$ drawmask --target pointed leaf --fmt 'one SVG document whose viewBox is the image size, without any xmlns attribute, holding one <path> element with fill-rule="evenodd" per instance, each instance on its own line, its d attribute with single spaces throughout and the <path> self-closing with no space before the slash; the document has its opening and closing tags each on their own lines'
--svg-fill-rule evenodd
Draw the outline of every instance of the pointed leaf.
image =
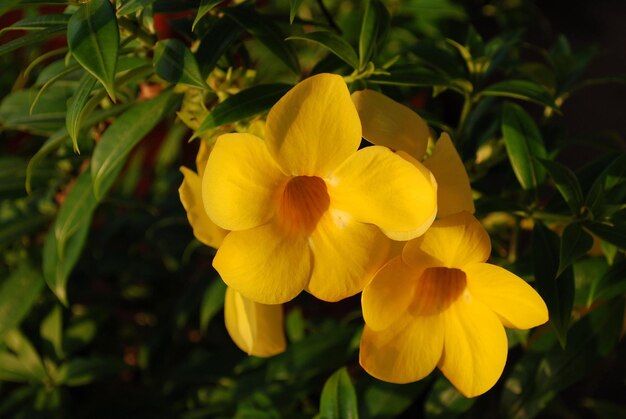
<svg viewBox="0 0 626 419">
<path fill-rule="evenodd" d="M 229 18 L 219 18 L 210 28 L 202 38 L 196 54 L 196 59 L 199 65 L 201 73 L 206 76 L 213 70 L 219 59 L 226 51 L 232 43 L 239 39 L 241 28 Z"/>
<path fill-rule="evenodd" d="M 493 84 L 480 92 L 480 95 L 485 96 L 499 96 L 525 100 L 547 107 L 559 112 L 558 106 L 555 102 L 554 99 L 544 87 L 536 83 L 524 80 L 508 80 Z"/>
<path fill-rule="evenodd" d="M 591 222 L 586 224 L 584 226 L 597 236 L 622 250 L 626 250 L 626 232 L 624 226 L 612 225 L 604 223 L 596 222 Z"/>
<path fill-rule="evenodd" d="M 192 26 L 192 30 L 194 30 L 198 22 L 208 13 L 216 6 L 224 0 L 202 0 Z"/>
<path fill-rule="evenodd" d="M 154 64 L 156 72 L 159 76 L 170 83 L 179 84 L 184 84 L 208 90 L 209 88 L 202 76 L 194 56 L 182 41 L 173 38 L 159 41 L 155 47 Z"/>
<path fill-rule="evenodd" d="M 582 228 L 580 224 L 570 224 L 565 228 L 561 237 L 560 246 L 559 266 L 556 276 L 560 276 L 564 270 L 582 256 L 586 254 L 593 246 L 593 237 Z"/>
<path fill-rule="evenodd" d="M 379 46 L 383 43 L 388 32 L 390 21 L 390 15 L 383 3 L 378 0 L 368 0 L 366 5 L 362 23 L 359 41 L 359 68 L 364 69 L 368 62 L 374 58 L 378 53 Z"/>
<path fill-rule="evenodd" d="M 74 151 L 79 153 L 78 142 L 79 129 L 85 115 L 92 111 L 86 107 L 92 91 L 96 85 L 96 80 L 88 73 L 81 78 L 80 83 L 69 102 L 66 117 L 66 126 L 67 132 L 72 140 Z"/>
<path fill-rule="evenodd" d="M 17 327 L 30 311 L 30 310 L 37 299 L 44 283 L 41 274 L 26 264 L 22 264 L 16 269 L 4 280 L 0 286 L 0 341 L 8 331 Z"/>
<path fill-rule="evenodd" d="M 574 172 L 567 167 L 557 162 L 540 158 L 536 158 L 540 163 L 552 177 L 558 190 L 572 211 L 575 216 L 579 215 L 583 200 L 582 190 L 579 182 Z"/>
<path fill-rule="evenodd" d="M 346 40 L 332 32 L 326 31 L 319 31 L 290 37 L 286 40 L 303 40 L 315 42 L 327 49 L 356 70 L 358 67 L 358 58 L 353 48 Z"/>
<path fill-rule="evenodd" d="M 339 419 L 358 418 L 357 403 L 356 393 L 350 378 L 345 367 L 343 367 L 332 375 L 326 382 L 322 390 L 320 405 L 320 419 Z"/>
<path fill-rule="evenodd" d="M 202 298 L 200 310 L 200 330 L 204 332 L 207 328 L 211 319 L 224 307 L 226 285 L 220 280 L 215 280 L 207 287 Z"/>
<path fill-rule="evenodd" d="M 144 8 L 149 5 L 155 2 L 155 0 L 125 0 L 122 5 L 118 8 L 117 13 L 118 16 L 125 16 L 129 14 L 133 13 Z"/>
<path fill-rule="evenodd" d="M 292 24 L 303 1 L 304 0 L 290 0 L 290 24 Z"/>
</svg>

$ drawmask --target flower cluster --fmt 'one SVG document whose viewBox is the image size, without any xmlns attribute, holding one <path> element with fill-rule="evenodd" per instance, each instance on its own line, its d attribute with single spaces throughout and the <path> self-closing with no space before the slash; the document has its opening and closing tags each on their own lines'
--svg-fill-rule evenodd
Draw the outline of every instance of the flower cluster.
<svg viewBox="0 0 626 419">
<path fill-rule="evenodd" d="M 236 344 L 251 355 L 270 356 L 285 350 L 282 305 L 305 290 L 319 299 L 334 302 L 362 292 L 362 307 L 365 324 L 360 350 L 360 364 L 372 375 L 388 382 L 405 383 L 422 379 L 436 367 L 467 397 L 479 395 L 491 388 L 502 373 L 507 353 L 507 338 L 503 327 L 525 329 L 547 322 L 547 308 L 539 296 L 523 279 L 497 266 L 486 263 L 491 251 L 489 236 L 475 217 L 469 178 L 449 136 L 444 132 L 428 154 L 429 127 L 415 112 L 377 92 L 366 90 L 350 94 L 342 77 L 322 73 L 300 82 L 269 111 L 263 132 L 220 135 L 212 149 L 203 142 L 198 153 L 197 174 L 185 168 L 180 196 L 197 239 L 218 250 L 212 263 L 228 287 L 225 303 L 226 327 Z M 373 145 L 360 148 L 363 137 Z"/>
</svg>

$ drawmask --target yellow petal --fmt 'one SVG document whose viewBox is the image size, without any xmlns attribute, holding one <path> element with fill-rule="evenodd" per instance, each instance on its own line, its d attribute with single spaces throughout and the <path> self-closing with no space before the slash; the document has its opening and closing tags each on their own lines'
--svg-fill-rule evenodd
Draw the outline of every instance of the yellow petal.
<svg viewBox="0 0 626 419">
<path fill-rule="evenodd" d="M 430 172 L 417 162 L 418 167 L 384 147 L 372 146 L 363 149 L 352 155 L 329 179 L 329 192 L 333 206 L 352 215 L 358 221 L 375 224 L 380 227 L 387 236 L 395 240 L 406 240 L 419 236 L 431 225 L 436 213 L 436 187 L 432 184 Z"/>
<path fill-rule="evenodd" d="M 278 102 L 269 112 L 266 125 L 266 140 L 270 151 L 286 173 L 291 175 L 324 176 L 328 175 L 348 157 L 357 150 L 361 140 L 361 127 L 359 119 L 346 84 L 341 76 L 328 74 L 319 74 L 300 82 L 285 95 Z"/>
<path fill-rule="evenodd" d="M 362 295 L 362 312 L 366 324 L 371 330 L 379 331 L 388 327 L 404 314 L 415 297 L 415 289 L 417 281 L 423 270 L 410 267 L 398 256 L 391 260 L 380 269 L 372 280 L 364 289 Z"/>
<path fill-rule="evenodd" d="M 235 133 L 223 135 L 219 137 L 208 160 L 202 183 L 204 205 L 209 218 L 222 228 L 230 230 L 243 230 L 253 228 L 267 223 L 276 211 L 278 196 L 286 178 L 271 157 L 263 140 L 252 135 Z"/>
<path fill-rule="evenodd" d="M 200 143 L 197 155 L 196 156 L 196 166 L 198 175 L 201 180 L 203 178 L 205 167 L 206 169 L 207 162 L 213 148 L 208 141 L 200 139 Z"/>
<path fill-rule="evenodd" d="M 360 351 L 360 365 L 372 376 L 384 381 L 401 384 L 416 381 L 425 377 L 434 369 L 441 357 L 444 340 L 443 322 L 441 315 L 423 316 L 412 317 L 407 315 L 390 327 L 381 331 L 374 331 L 366 325 L 361 338 Z"/>
<path fill-rule="evenodd" d="M 226 293 L 224 311 L 226 329 L 234 342 L 239 348 L 250 355 L 261 357 L 269 357 L 284 352 L 286 345 L 283 324 L 283 310 L 282 305 L 267 305 L 254 302 L 244 297 L 239 293 L 231 288 L 227 288 Z"/>
<path fill-rule="evenodd" d="M 474 213 L 475 211 L 471 188 L 468 176 L 462 161 L 451 140 L 447 133 L 442 133 L 435 146 L 433 153 L 428 159 L 424 161 L 424 165 L 434 174 L 438 187 L 437 198 L 438 212 L 437 216 L 441 218 L 463 211 Z"/>
<path fill-rule="evenodd" d="M 384 146 L 392 149 L 405 151 L 419 161 L 423 160 L 426 150 L 429 133 L 428 126 L 417 113 L 382 94 L 372 90 L 363 90 L 352 93 L 352 99 L 357 109 L 362 124 L 363 136 L 373 144 Z"/>
<path fill-rule="evenodd" d="M 188 220 L 193 230 L 194 235 L 200 242 L 217 249 L 228 232 L 216 225 L 211 221 L 206 213 L 202 200 L 201 187 L 201 181 L 198 175 L 185 167 L 180 168 L 184 178 L 179 190 L 180 199 L 186 211 Z"/>
<path fill-rule="evenodd" d="M 490 238 L 478 220 L 466 212 L 462 212 L 436 221 L 424 235 L 407 243 L 402 254 L 403 259 L 407 264 L 418 267 L 427 264 L 431 266 L 437 266 L 462 269 L 467 264 L 486 261 L 490 255 L 491 249 Z"/>
<path fill-rule="evenodd" d="M 533 288 L 521 278 L 498 266 L 485 263 L 478 263 L 465 266 L 463 270 L 467 276 L 467 281 L 470 292 L 490 309 L 495 312 L 506 327 L 520 329 L 528 329 L 545 323 L 548 319 L 548 310 L 543 300 Z"/>
<path fill-rule="evenodd" d="M 495 384 L 502 373 L 507 358 L 507 338 L 503 327 L 497 316 L 480 302 L 472 298 L 470 293 L 466 292 L 444 312 L 445 331 L 443 355 L 439 363 L 439 368 L 452 384 L 466 397 L 475 397 L 487 391 Z"/>
<path fill-rule="evenodd" d="M 213 265 L 227 285 L 233 288 L 251 300 L 265 304 L 279 304 L 289 301 L 299 294 L 307 285 L 312 267 L 310 251 L 306 237 L 302 236 L 285 235 L 274 223 L 270 223 L 253 229 L 232 232 L 227 235 L 219 249 L 213 261 Z"/>
<path fill-rule="evenodd" d="M 310 282 L 307 290 L 316 297 L 322 300 L 334 302 L 354 295 L 362 290 L 365 285 L 385 261 L 390 244 L 390 240 L 384 236 L 378 227 L 358 222 L 347 214 L 331 209 L 321 218 L 309 240 L 314 258 L 313 269 Z"/>
</svg>

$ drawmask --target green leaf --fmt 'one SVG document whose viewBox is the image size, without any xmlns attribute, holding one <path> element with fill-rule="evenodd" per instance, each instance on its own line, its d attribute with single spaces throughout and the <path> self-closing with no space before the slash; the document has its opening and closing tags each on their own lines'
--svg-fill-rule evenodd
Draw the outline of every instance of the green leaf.
<svg viewBox="0 0 626 419">
<path fill-rule="evenodd" d="M 199 65 L 202 74 L 207 75 L 213 70 L 219 59 L 230 46 L 234 42 L 239 39 L 240 29 L 231 19 L 225 18 L 220 18 L 214 23 L 202 38 L 196 54 L 196 59 Z"/>
<path fill-rule="evenodd" d="M 0 6 L 0 14 L 2 14 L 9 10 L 27 5 L 48 4 L 67 4 L 69 0 L 3 0 Z"/>
<path fill-rule="evenodd" d="M 352 47 L 346 40 L 332 32 L 326 31 L 318 31 L 289 37 L 287 40 L 301 40 L 310 41 L 318 44 L 327 49 L 356 70 L 359 66 L 357 54 Z"/>
<path fill-rule="evenodd" d="M 476 399 L 464 397 L 446 378 L 440 377 L 435 383 L 428 395 L 425 402 L 425 418 L 454 418 L 458 417 L 469 410 L 474 404 Z"/>
<path fill-rule="evenodd" d="M 626 261 L 622 260 L 611 267 L 608 271 L 592 284 L 588 299 L 589 305 L 596 301 L 612 299 L 626 293 Z"/>
<path fill-rule="evenodd" d="M 493 84 L 480 92 L 480 95 L 485 96 L 498 96 L 519 99 L 529 101 L 552 109 L 560 113 L 558 106 L 555 102 L 554 99 L 546 89 L 540 85 L 526 80 L 508 80 Z"/>
<path fill-rule="evenodd" d="M 70 386 L 79 386 L 88 384 L 98 379 L 117 374 L 124 369 L 124 364 L 118 358 L 98 357 L 92 357 L 88 358 L 73 358 L 61 366 L 58 373 L 57 383 Z"/>
<path fill-rule="evenodd" d="M 583 200 L 583 195 L 581 186 L 574 172 L 567 167 L 557 162 L 540 158 L 536 158 L 540 163 L 552 177 L 558 190 L 572 211 L 572 215 L 579 216 Z"/>
<path fill-rule="evenodd" d="M 392 69 L 390 70 L 391 74 L 375 74 L 369 77 L 367 81 L 377 84 L 419 87 L 435 87 L 439 86 L 450 87 L 450 81 L 442 74 L 423 66 L 420 66 L 413 69 L 397 72 Z"/>
<path fill-rule="evenodd" d="M 389 13 L 383 3 L 378 0 L 368 0 L 365 8 L 359 40 L 359 69 L 364 69 L 368 62 L 375 58 L 379 51 L 379 48 L 384 41 L 389 29 L 390 19 Z"/>
<path fill-rule="evenodd" d="M 598 237 L 614 245 L 623 251 L 626 250 L 626 231 L 624 231 L 624 226 L 611 225 L 606 223 L 594 222 L 585 223 L 585 227 Z"/>
<path fill-rule="evenodd" d="M 588 252 L 593 247 L 593 237 L 582 228 L 580 224 L 569 224 L 564 230 L 560 242 L 560 248 L 559 265 L 556 276 L 560 276 L 566 268 Z"/>
<path fill-rule="evenodd" d="M 281 30 L 270 20 L 256 12 L 254 9 L 245 5 L 236 7 L 223 9 L 224 14 L 233 20 L 257 39 L 264 45 L 291 70 L 296 74 L 300 75 L 300 68 L 298 60 L 294 50 L 284 41 L 285 37 Z"/>
<path fill-rule="evenodd" d="M 54 26 L 48 28 L 32 32 L 13 40 L 0 45 L 0 56 L 26 46 L 39 43 L 61 32 L 65 31 L 65 26 Z"/>
<path fill-rule="evenodd" d="M 78 63 L 102 83 L 110 97 L 115 101 L 114 83 L 119 47 L 119 33 L 114 8 L 108 0 L 91 0 L 87 2 L 80 4 L 79 8 L 71 17 L 67 27 L 68 31 L 67 35 L 68 45 L 72 54 Z"/>
<path fill-rule="evenodd" d="M 358 418 L 357 403 L 356 393 L 346 368 L 344 367 L 334 373 L 326 382 L 322 390 L 320 405 L 320 418 L 325 419 L 331 419 Z"/>
<path fill-rule="evenodd" d="M 402 385 L 384 382 L 369 376 L 360 377 L 356 384 L 358 393 L 359 411 L 361 416 L 370 419 L 383 419 L 401 417 L 401 414 L 405 411 L 429 389 L 432 383 L 433 374 L 431 376 L 416 382 Z"/>
<path fill-rule="evenodd" d="M 290 0 L 290 24 L 292 24 L 303 1 L 304 0 Z"/>
<path fill-rule="evenodd" d="M 2 283 L 0 287 L 0 341 L 8 331 L 17 327 L 30 311 L 38 297 L 44 283 L 41 274 L 26 264 L 22 264 L 9 275 Z"/>
<path fill-rule="evenodd" d="M 102 199 L 112 185 L 123 166 L 132 148 L 160 122 L 163 117 L 168 114 L 175 102 L 172 93 L 168 91 L 153 99 L 136 104 L 121 115 L 105 132 L 95 148 L 91 163 L 91 170 L 93 181 L 93 189 L 95 196 L 98 201 Z"/>
<path fill-rule="evenodd" d="M 40 357 L 33 345 L 19 330 L 13 329 L 5 334 L 4 342 L 9 349 L 15 353 L 24 371 L 28 376 L 30 381 L 35 381 L 43 383 L 47 378 L 47 373 Z M 0 361 L 0 365 L 2 365 L 3 361 Z"/>
<path fill-rule="evenodd" d="M 49 216 L 36 213 L 28 213 L 26 214 L 0 223 L 0 247 L 5 246 L 25 235 L 34 233 L 49 220 Z"/>
<path fill-rule="evenodd" d="M 155 48 L 154 65 L 157 74 L 166 81 L 176 84 L 183 84 L 208 90 L 209 88 L 202 76 L 194 56 L 182 41 L 173 38 L 164 40 L 158 42 Z"/>
<path fill-rule="evenodd" d="M 62 307 L 57 303 L 41 323 L 40 328 L 40 334 L 43 340 L 44 346 L 44 354 L 56 361 L 63 357 L 62 339 L 63 331 L 63 324 Z"/>
<path fill-rule="evenodd" d="M 202 0 L 192 26 L 192 31 L 194 30 L 198 22 L 208 13 L 216 6 L 224 0 Z"/>
<path fill-rule="evenodd" d="M 232 96 L 215 106 L 202 122 L 195 135 L 220 126 L 240 121 L 265 112 L 279 100 L 292 86 L 287 84 L 278 84 L 257 85 L 242 91 Z"/>
<path fill-rule="evenodd" d="M 508 156 L 516 176 L 523 189 L 527 190 L 534 189 L 543 182 L 545 176 L 545 172 L 542 167 L 535 162 L 533 158 L 546 158 L 546 152 L 540 132 L 533 120 L 519 105 L 508 103 L 504 105 L 502 121 L 502 131 Z"/>
<path fill-rule="evenodd" d="M 134 13 L 137 11 L 142 9 L 155 2 L 155 0 L 125 0 L 122 5 L 118 8 L 117 13 L 118 16 L 125 16 L 129 14 Z"/>
<path fill-rule="evenodd" d="M 202 298 L 200 310 L 200 331 L 206 331 L 209 323 L 214 316 L 223 308 L 224 304 L 226 287 L 222 280 L 215 280 L 208 285 Z"/>
<path fill-rule="evenodd" d="M 38 30 L 53 27 L 57 27 L 57 29 L 65 29 L 71 15 L 67 14 L 49 14 L 45 15 L 31 16 L 20 20 L 7 27 L 0 29 L 0 34 L 6 31 L 15 30 Z"/>
<path fill-rule="evenodd" d="M 591 209 L 592 212 L 595 216 L 602 212 L 603 208 L 607 201 L 611 202 L 615 202 L 614 197 L 606 194 L 607 192 L 625 180 L 626 170 L 626 155 L 622 153 L 609 163 L 606 167 L 597 177 L 593 183 L 585 199 L 585 206 Z M 620 204 L 622 203 L 619 199 L 616 203 Z"/>
<path fill-rule="evenodd" d="M 67 67 L 51 78 L 44 83 L 31 103 L 29 110 L 29 114 L 33 114 L 42 95 L 55 83 L 59 80 L 65 77 L 70 75 L 78 70 L 82 69 L 78 64 L 74 64 Z"/>
<path fill-rule="evenodd" d="M 533 268 L 538 291 L 546 303 L 549 311 L 550 321 L 562 346 L 565 347 L 566 339 L 573 306 L 575 286 L 572 267 L 566 268 L 560 276 L 556 275 L 559 265 L 559 245 L 558 236 L 553 232 L 549 230 L 539 221 L 535 220 L 532 243 L 533 261 Z"/>
<path fill-rule="evenodd" d="M 80 127 L 84 116 L 90 112 L 91 110 L 86 107 L 87 102 L 89 101 L 90 95 L 96 84 L 96 80 L 87 72 L 82 78 L 78 87 L 69 102 L 66 117 L 66 130 L 72 141 L 75 152 L 79 153 L 78 142 L 78 136 Z"/>
</svg>

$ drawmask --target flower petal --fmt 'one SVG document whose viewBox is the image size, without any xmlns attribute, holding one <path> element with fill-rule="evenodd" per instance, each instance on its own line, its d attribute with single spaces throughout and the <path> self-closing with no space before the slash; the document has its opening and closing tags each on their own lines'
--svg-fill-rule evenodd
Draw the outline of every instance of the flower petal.
<svg viewBox="0 0 626 419">
<path fill-rule="evenodd" d="M 266 139 L 269 150 L 286 173 L 291 175 L 324 176 L 328 175 L 347 158 L 358 149 L 361 139 L 361 127 L 359 119 L 346 84 L 341 76 L 328 74 L 320 74 L 301 81 L 276 103 L 268 114 L 266 126 Z"/>
<path fill-rule="evenodd" d="M 213 261 L 213 265 L 227 285 L 233 288 L 251 300 L 265 304 L 279 304 L 289 301 L 299 294 L 307 285 L 312 268 L 311 253 L 306 237 L 301 237 L 285 235 L 274 222 L 249 230 L 231 232 L 226 236 Z"/>
<path fill-rule="evenodd" d="M 548 321 L 548 311 L 545 303 L 535 290 L 521 278 L 498 266 L 485 263 L 477 263 L 465 266 L 463 270 L 466 274 L 469 289 L 473 296 L 495 312 L 506 327 L 518 329 L 528 329 L 542 324 Z"/>
<path fill-rule="evenodd" d="M 375 224 L 380 227 L 387 236 L 395 240 L 406 240 L 419 236 L 431 225 L 436 213 L 436 188 L 431 180 L 432 174 L 417 161 L 418 167 L 384 147 L 372 146 L 358 151 L 342 164 L 329 180 L 329 194 L 333 206 L 352 215 L 358 221 Z"/>
<path fill-rule="evenodd" d="M 424 235 L 407 243 L 403 251 L 402 258 L 409 265 L 419 267 L 423 265 L 462 269 L 465 265 L 478 262 L 485 262 L 489 257 L 491 250 L 491 245 L 489 236 L 478 220 L 466 212 L 462 212 L 436 221 Z"/>
<path fill-rule="evenodd" d="M 361 120 L 363 135 L 370 143 L 404 151 L 420 161 L 425 157 L 429 134 L 428 126 L 417 113 L 382 94 L 372 90 L 363 90 L 352 93 L 352 98 Z"/>
<path fill-rule="evenodd" d="M 219 137 L 208 160 L 202 183 L 202 190 L 205 208 L 209 218 L 222 228 L 230 230 L 244 230 L 262 225 L 269 221 L 276 210 L 278 195 L 286 178 L 270 155 L 264 142 L 254 135 L 237 133 L 223 135 Z"/>
<path fill-rule="evenodd" d="M 267 305 L 254 302 L 244 297 L 239 293 L 231 288 L 227 288 L 226 292 L 224 312 L 226 329 L 234 342 L 239 348 L 250 355 L 261 357 L 269 357 L 284 352 L 286 346 L 283 323 L 283 305 Z"/>
<path fill-rule="evenodd" d="M 180 169 L 184 177 L 183 181 L 179 189 L 179 194 L 181 202 L 186 211 L 188 220 L 193 230 L 194 236 L 201 242 L 210 247 L 218 248 L 228 232 L 216 225 L 211 221 L 206 213 L 202 200 L 202 196 L 201 192 L 202 188 L 200 177 L 192 171 L 182 166 Z"/>
<path fill-rule="evenodd" d="M 390 327 L 381 331 L 374 331 L 366 325 L 361 338 L 360 349 L 360 365 L 372 376 L 384 381 L 401 384 L 416 381 L 423 378 L 432 372 L 441 357 L 444 340 L 443 322 L 441 315 L 423 316 L 414 317 L 407 315 Z"/>
<path fill-rule="evenodd" d="M 202 179 L 204 174 L 204 171 L 206 167 L 208 159 L 212 151 L 213 147 L 208 141 L 200 139 L 200 143 L 197 155 L 196 156 L 196 167 L 199 178 Z"/>
<path fill-rule="evenodd" d="M 310 282 L 307 289 L 310 293 L 321 300 L 333 302 L 352 296 L 361 291 L 365 285 L 385 261 L 390 245 L 390 240 L 384 236 L 378 227 L 355 221 L 350 215 L 331 209 L 325 213 L 318 223 L 309 240 L 314 258 L 313 269 Z"/>
<path fill-rule="evenodd" d="M 471 188 L 468 176 L 462 161 L 448 134 L 444 132 L 441 135 L 435 146 L 433 153 L 428 159 L 424 161 L 424 165 L 434 174 L 438 187 L 437 198 L 438 212 L 437 216 L 441 218 L 463 211 L 474 213 L 475 211 Z"/>
<path fill-rule="evenodd" d="M 410 267 L 398 256 L 391 260 L 380 269 L 372 280 L 364 289 L 362 295 L 362 310 L 365 323 L 371 330 L 379 331 L 387 328 L 405 313 L 415 297 L 415 286 L 423 270 Z"/>
<path fill-rule="evenodd" d="M 507 339 L 504 328 L 496 315 L 466 291 L 460 298 L 444 311 L 445 333 L 443 355 L 439 363 L 439 368 L 452 384 L 466 397 L 475 397 L 489 390 L 497 381 L 503 371 L 507 356 Z"/>
</svg>

